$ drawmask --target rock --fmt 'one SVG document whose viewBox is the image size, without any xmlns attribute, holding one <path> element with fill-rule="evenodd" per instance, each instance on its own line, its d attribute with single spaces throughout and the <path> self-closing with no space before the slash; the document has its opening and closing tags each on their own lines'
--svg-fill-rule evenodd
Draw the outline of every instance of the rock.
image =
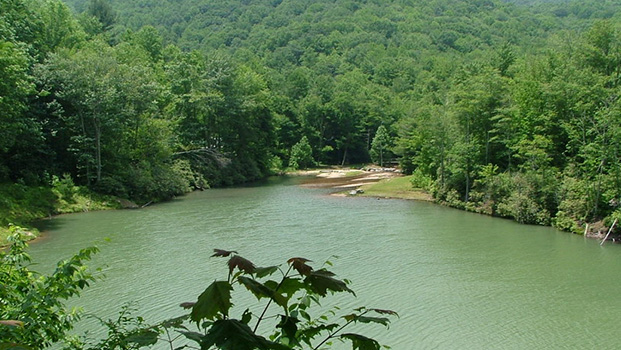
<svg viewBox="0 0 621 350">
<path fill-rule="evenodd" d="M 355 196 L 354 195 L 365 193 L 363 192 L 365 191 L 359 188 L 358 189 L 352 190 L 349 192 L 349 195 Z"/>
<path fill-rule="evenodd" d="M 123 209 L 138 209 L 139 207 L 137 204 L 129 200 L 120 198 L 117 200 Z"/>
</svg>

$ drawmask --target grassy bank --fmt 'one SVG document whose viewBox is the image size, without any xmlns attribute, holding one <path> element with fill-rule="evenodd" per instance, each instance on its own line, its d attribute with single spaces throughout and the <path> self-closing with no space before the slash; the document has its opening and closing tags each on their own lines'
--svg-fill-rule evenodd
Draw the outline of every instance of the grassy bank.
<svg viewBox="0 0 621 350">
<path fill-rule="evenodd" d="M 70 178 L 54 179 L 52 186 L 28 186 L 16 183 L 6 183 L 0 184 L 0 246 L 7 245 L 7 238 L 10 233 L 9 225 L 16 225 L 24 227 L 31 233 L 30 237 L 35 238 L 38 234 L 37 230 L 32 228 L 32 222 L 36 220 L 49 217 L 57 214 L 117 208 L 120 206 L 118 201 L 112 197 L 97 195 L 82 187 L 75 186 Z"/>
<path fill-rule="evenodd" d="M 359 195 L 366 196 L 388 198 L 405 199 L 416 200 L 433 201 L 432 196 L 424 190 L 413 188 L 411 181 L 412 176 L 402 176 L 382 180 L 376 183 L 364 185 L 360 188 L 365 192 Z"/>
</svg>

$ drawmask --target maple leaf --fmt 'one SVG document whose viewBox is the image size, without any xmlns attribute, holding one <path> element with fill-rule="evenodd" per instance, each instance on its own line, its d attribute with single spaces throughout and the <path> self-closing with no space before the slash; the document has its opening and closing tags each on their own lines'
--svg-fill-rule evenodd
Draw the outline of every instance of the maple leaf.
<svg viewBox="0 0 621 350">
<path fill-rule="evenodd" d="M 294 269 L 299 273 L 304 276 L 309 276 L 311 273 L 313 269 L 310 265 L 307 265 L 306 262 L 311 262 L 311 261 L 305 258 L 297 257 L 293 257 L 295 258 L 291 258 L 286 262 L 293 266 Z"/>
<path fill-rule="evenodd" d="M 311 289 L 316 293 L 323 297 L 327 295 L 327 291 L 336 292 L 340 292 L 345 291 L 351 293 L 355 296 L 355 293 L 349 288 L 347 286 L 345 282 L 332 277 L 335 275 L 331 272 L 324 269 L 311 272 L 305 279 L 305 282 L 310 284 Z"/>
<path fill-rule="evenodd" d="M 143 347 L 156 344 L 158 340 L 159 333 L 157 331 L 149 329 L 145 329 L 135 334 L 128 336 L 124 341 L 135 344 L 139 347 Z"/>
<path fill-rule="evenodd" d="M 181 307 L 184 309 L 189 309 L 193 307 L 196 303 L 194 302 L 184 302 L 180 304 L 180 308 Z"/>
<path fill-rule="evenodd" d="M 300 345 L 296 335 L 298 331 L 298 326 L 296 325 L 300 322 L 297 318 L 283 315 L 281 315 L 281 319 L 279 323 L 276 327 L 282 329 L 282 332 L 286 339 L 293 345 Z"/>
<path fill-rule="evenodd" d="M 213 253 L 212 257 L 227 257 L 232 254 L 237 254 L 237 251 L 230 251 L 219 249 L 214 249 L 214 255 Z"/>
<path fill-rule="evenodd" d="M 260 300 L 262 298 L 270 298 L 279 305 L 285 307 L 287 303 L 288 299 L 283 296 L 270 287 L 266 284 L 263 284 L 253 279 L 243 276 L 238 277 L 238 282 L 243 285 Z"/>
<path fill-rule="evenodd" d="M 228 315 L 228 312 L 232 305 L 231 300 L 231 296 L 232 286 L 226 281 L 214 281 L 199 297 L 192 309 L 191 318 L 193 321 L 198 322 L 203 319 L 214 320 L 218 314 Z"/>
<path fill-rule="evenodd" d="M 232 273 L 235 268 L 237 267 L 238 269 L 247 273 L 253 273 L 256 268 L 256 266 L 250 261 L 240 256 L 236 255 L 229 259 L 228 264 L 229 268 L 229 272 Z"/>
<path fill-rule="evenodd" d="M 254 333 L 249 326 L 238 320 L 231 319 L 229 320 L 220 320 L 216 321 L 205 336 L 201 340 L 201 349 L 210 349 L 214 346 L 223 350 L 254 350 L 258 349 L 267 350 L 290 350 L 289 347 L 270 341 Z"/>
<path fill-rule="evenodd" d="M 391 315 L 399 317 L 398 313 L 392 310 L 382 309 L 372 308 L 368 310 L 370 310 L 379 314 Z"/>
<path fill-rule="evenodd" d="M 268 267 L 260 267 L 255 269 L 255 273 L 257 278 L 260 278 L 268 276 L 272 274 L 277 271 L 279 267 L 277 266 L 270 266 Z"/>
<path fill-rule="evenodd" d="M 352 350 L 380 350 L 381 346 L 376 340 L 357 334 L 351 333 L 341 334 L 340 338 L 344 339 L 348 339 L 352 341 Z"/>
</svg>

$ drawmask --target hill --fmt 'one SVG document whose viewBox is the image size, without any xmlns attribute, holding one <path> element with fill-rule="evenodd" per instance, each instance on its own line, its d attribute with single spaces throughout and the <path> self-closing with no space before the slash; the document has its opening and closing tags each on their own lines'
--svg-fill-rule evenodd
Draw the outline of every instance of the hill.
<svg viewBox="0 0 621 350">
<path fill-rule="evenodd" d="M 488 0 L 379 1 L 325 0 L 184 1 L 166 0 L 71 2 L 75 16 L 58 0 L 12 0 L 2 4 L 1 48 L 4 52 L 0 103 L 10 121 L 2 132 L 0 174 L 2 181 L 36 185 L 51 183 L 54 177 L 72 179 L 99 192 L 125 197 L 144 203 L 200 188 L 252 181 L 289 166 L 397 161 L 417 185 L 425 184 L 437 200 L 465 209 L 514 218 L 520 222 L 550 224 L 577 231 L 584 222 L 613 218 L 621 201 L 621 188 L 617 132 L 619 113 L 619 3 L 611 1 L 581 2 L 504 2 Z"/>
</svg>

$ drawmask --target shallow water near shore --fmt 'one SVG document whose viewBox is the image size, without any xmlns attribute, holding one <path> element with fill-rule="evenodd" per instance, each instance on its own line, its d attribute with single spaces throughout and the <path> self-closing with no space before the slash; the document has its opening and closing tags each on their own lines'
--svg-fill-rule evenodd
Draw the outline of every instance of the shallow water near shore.
<svg viewBox="0 0 621 350">
<path fill-rule="evenodd" d="M 621 318 L 621 301 L 616 297 L 621 288 L 621 246 L 609 244 L 600 247 L 599 242 L 543 227 L 521 225 L 510 221 L 460 211 L 424 202 L 329 196 L 331 189 L 302 187 L 303 178 L 274 178 L 261 185 L 197 192 L 170 202 L 137 210 L 91 212 L 61 216 L 46 222 L 47 236 L 30 247 L 38 271 L 51 271 L 56 261 L 69 256 L 85 246 L 96 244 L 102 249 L 90 265 L 103 268 L 106 278 L 96 283 L 71 304 L 83 306 L 86 312 L 103 318 L 114 317 L 125 302 L 134 302 L 147 321 L 155 322 L 182 314 L 179 303 L 194 300 L 213 279 L 226 278 L 225 260 L 210 257 L 213 248 L 234 250 L 259 265 L 278 264 L 291 257 L 300 256 L 313 260 L 317 266 L 329 258 L 334 264 L 333 270 L 339 277 L 350 279 L 358 297 L 343 296 L 333 299 L 343 311 L 363 305 L 394 310 L 400 314 L 388 330 L 381 327 L 354 326 L 350 331 L 360 331 L 397 350 L 418 349 L 601 349 L 617 347 L 616 327 Z M 78 330 L 99 328 L 97 320 L 85 317 Z M 238 301 L 238 309 L 257 302 L 253 296 Z M 348 349 L 348 345 L 335 344 L 332 349 Z"/>
</svg>

